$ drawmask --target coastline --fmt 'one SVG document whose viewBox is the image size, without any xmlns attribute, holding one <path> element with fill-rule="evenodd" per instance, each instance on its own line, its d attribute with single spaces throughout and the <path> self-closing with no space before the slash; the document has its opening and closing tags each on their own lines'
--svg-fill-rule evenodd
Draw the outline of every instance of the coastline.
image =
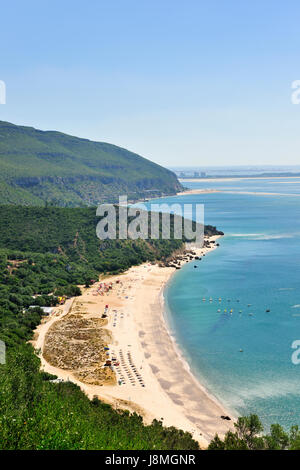
<svg viewBox="0 0 300 470">
<path fill-rule="evenodd" d="M 221 191 L 214 189 L 189 189 L 186 191 L 179 192 L 175 195 L 178 196 L 182 196 L 196 194 L 203 194 L 216 193 Z"/>
<path fill-rule="evenodd" d="M 56 312 L 56 317 L 47 319 L 37 328 L 33 343 L 36 349 L 42 350 L 40 354 L 43 370 L 56 375 L 63 380 L 70 380 L 78 384 L 90 398 L 96 396 L 118 408 L 128 409 L 142 415 L 146 423 L 151 423 L 153 419 L 161 420 L 165 426 L 173 426 L 190 432 L 204 449 L 217 432 L 221 435 L 232 428 L 233 422 L 221 420 L 221 415 L 231 415 L 205 388 L 193 374 L 169 329 L 165 316 L 165 305 L 163 295 L 163 290 L 176 270 L 170 267 L 160 267 L 156 265 L 146 264 L 132 267 L 124 274 L 107 278 L 104 282 L 115 282 L 113 290 L 104 296 L 95 294 L 98 283 L 91 289 L 84 290 L 83 295 L 75 299 L 68 305 Z M 80 381 L 72 370 L 58 368 L 48 363 L 42 354 L 50 327 L 55 329 L 56 321 L 69 318 L 73 311 L 80 311 L 85 318 L 100 318 L 105 304 L 109 304 L 108 324 L 103 327 L 112 334 L 112 342 L 108 345 L 110 349 L 109 353 L 120 361 L 120 366 L 115 368 L 117 385 L 96 385 Z M 214 243 L 210 248 L 198 249 L 198 255 L 216 248 Z M 134 370 L 140 375 L 141 381 L 137 380 Z M 119 384 L 123 377 L 125 383 Z"/>
<path fill-rule="evenodd" d="M 178 357 L 180 361 L 182 361 L 184 367 L 191 377 L 196 384 L 207 397 L 218 406 L 222 408 L 225 415 L 230 417 L 232 421 L 235 421 L 238 417 L 233 410 L 229 410 L 226 405 L 222 404 L 218 400 L 212 393 L 208 391 L 206 387 L 201 383 L 201 379 L 194 373 L 189 364 L 187 359 L 184 354 L 175 334 L 174 333 L 166 315 L 166 303 L 164 293 L 165 288 L 167 287 L 167 283 L 163 290 L 161 299 L 163 312 L 162 313 L 163 321 L 164 321 L 170 337 L 173 343 L 174 348 Z M 172 276 L 168 279 L 171 280 Z"/>
</svg>

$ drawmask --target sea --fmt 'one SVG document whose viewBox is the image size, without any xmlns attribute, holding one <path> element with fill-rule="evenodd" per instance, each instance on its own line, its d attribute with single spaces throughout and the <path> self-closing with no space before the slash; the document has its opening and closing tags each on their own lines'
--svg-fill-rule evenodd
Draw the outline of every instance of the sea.
<svg viewBox="0 0 300 470">
<path fill-rule="evenodd" d="M 287 429 L 294 424 L 300 425 L 300 356 L 297 352 L 300 347 L 300 178 L 262 178 L 183 182 L 185 186 L 194 189 L 213 189 L 219 192 L 169 197 L 151 201 L 157 203 L 204 204 L 205 224 L 214 225 L 225 234 L 219 241 L 220 246 L 200 260 L 187 264 L 173 275 L 164 292 L 167 323 L 192 372 L 206 388 L 213 395 L 229 410 L 236 415 L 258 414 L 267 431 L 271 423 L 279 423 Z"/>
</svg>

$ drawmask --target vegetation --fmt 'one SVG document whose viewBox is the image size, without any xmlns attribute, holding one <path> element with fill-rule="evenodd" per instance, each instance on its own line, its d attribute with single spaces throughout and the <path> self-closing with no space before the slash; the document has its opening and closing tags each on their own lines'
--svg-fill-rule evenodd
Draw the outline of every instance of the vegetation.
<svg viewBox="0 0 300 470">
<path fill-rule="evenodd" d="M 104 201 L 117 202 L 118 195 L 128 195 L 129 199 L 136 200 L 143 197 L 148 197 L 166 194 L 174 194 L 182 188 L 174 173 L 136 154 L 122 148 L 107 143 L 95 142 L 71 136 L 58 132 L 45 132 L 29 127 L 17 126 L 0 120 L 0 204 L 38 205 L 42 206 L 45 201 L 54 205 L 71 207 L 97 204 Z"/>
<path fill-rule="evenodd" d="M 217 434 L 209 446 L 209 450 L 300 450 L 300 430 L 297 426 L 293 426 L 288 433 L 278 424 L 271 425 L 269 434 L 263 435 L 263 427 L 257 415 L 253 414 L 245 417 L 240 417 L 234 425 L 235 427 L 235 432 L 228 431 L 222 441 Z"/>
<path fill-rule="evenodd" d="M 0 449 L 57 449 L 77 450 L 84 449 L 134 449 L 198 449 L 198 445 L 189 434 L 171 427 L 167 428 L 163 427 L 161 422 L 155 421 L 149 426 L 144 426 L 140 416 L 124 411 L 117 411 L 96 399 L 90 401 L 80 390 L 77 386 L 71 383 L 54 383 L 50 381 L 48 376 L 39 373 L 39 360 L 34 354 L 29 345 L 24 345 L 9 351 L 7 364 L 0 367 Z"/>
<path fill-rule="evenodd" d="M 183 246 L 183 241 L 172 238 L 173 219 L 171 216 L 171 237 L 169 241 L 160 239 L 154 240 L 130 240 L 99 240 L 96 235 L 96 226 L 100 219 L 96 214 L 96 208 L 64 208 L 44 207 L 0 206 L 0 249 L 11 250 L 17 250 L 30 257 L 30 253 L 40 253 L 49 255 L 55 255 L 54 259 L 63 260 L 66 264 L 66 268 L 71 274 L 82 270 L 82 277 L 74 275 L 73 283 L 83 284 L 85 271 L 88 278 L 98 272 L 118 273 L 143 262 L 165 259 L 175 251 Z M 220 233 L 213 226 L 205 226 L 205 234 L 210 235 Z"/>
</svg>

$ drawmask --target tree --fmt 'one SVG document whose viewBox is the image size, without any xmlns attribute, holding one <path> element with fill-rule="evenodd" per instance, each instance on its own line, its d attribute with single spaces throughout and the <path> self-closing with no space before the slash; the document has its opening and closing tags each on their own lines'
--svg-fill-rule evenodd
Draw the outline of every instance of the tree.
<svg viewBox="0 0 300 470">
<path fill-rule="evenodd" d="M 257 415 L 253 414 L 245 417 L 239 417 L 237 423 L 234 424 L 237 431 L 238 437 L 246 443 L 249 449 L 261 448 L 261 445 L 263 445 L 257 435 L 263 431 L 263 427 Z"/>
<path fill-rule="evenodd" d="M 266 445 L 269 450 L 284 450 L 289 447 L 288 446 L 290 441 L 289 436 L 283 429 L 279 424 L 272 424 L 270 430 L 270 434 L 264 437 Z"/>
</svg>

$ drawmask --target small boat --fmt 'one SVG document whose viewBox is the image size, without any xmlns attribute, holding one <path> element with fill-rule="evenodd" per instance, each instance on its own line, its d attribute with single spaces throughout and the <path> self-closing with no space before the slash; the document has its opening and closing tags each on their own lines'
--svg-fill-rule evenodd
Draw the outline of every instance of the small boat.
<svg viewBox="0 0 300 470">
<path fill-rule="evenodd" d="M 222 299 L 221 298 L 217 299 L 219 300 L 220 303 Z"/>
<path fill-rule="evenodd" d="M 270 311 L 270 309 L 266 309 L 266 313 L 269 313 Z"/>
<path fill-rule="evenodd" d="M 218 313 L 222 311 L 220 310 L 219 308 L 217 311 Z"/>
<path fill-rule="evenodd" d="M 243 352 L 243 349 L 240 349 L 239 352 Z"/>
<path fill-rule="evenodd" d="M 224 313 L 228 312 L 227 311 L 227 309 L 224 309 Z"/>
<path fill-rule="evenodd" d="M 253 304 L 248 304 L 248 308 L 249 307 Z"/>
<path fill-rule="evenodd" d="M 211 298 L 208 300 L 211 302 L 214 300 Z"/>
<path fill-rule="evenodd" d="M 239 312 L 241 315 L 242 311 L 242 310 L 240 310 Z"/>
<path fill-rule="evenodd" d="M 203 297 L 202 301 L 206 301 L 205 297 L 204 299 Z"/>
<path fill-rule="evenodd" d="M 253 316 L 253 313 L 250 313 L 247 315 L 252 316 Z"/>
</svg>

